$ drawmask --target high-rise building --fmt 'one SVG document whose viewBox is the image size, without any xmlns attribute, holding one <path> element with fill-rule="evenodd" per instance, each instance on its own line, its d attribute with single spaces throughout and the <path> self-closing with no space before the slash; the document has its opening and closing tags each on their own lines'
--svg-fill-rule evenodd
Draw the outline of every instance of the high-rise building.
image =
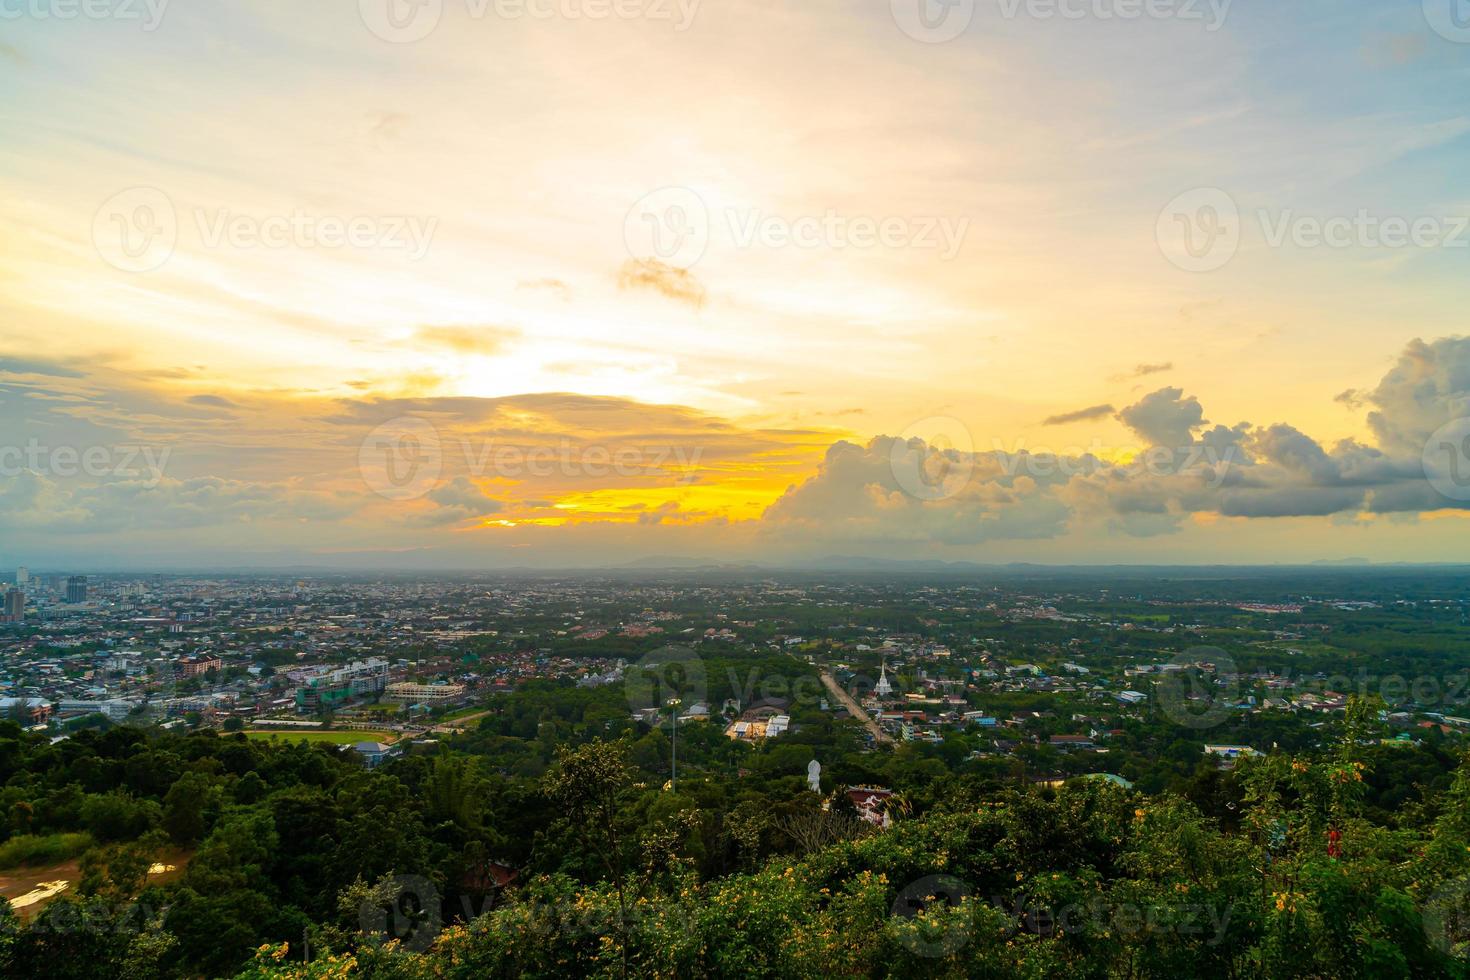
<svg viewBox="0 0 1470 980">
<path fill-rule="evenodd" d="M 23 622 L 25 607 L 25 593 L 16 587 L 6 591 L 4 607 L 4 617 L 6 621 L 16 623 Z"/>
<path fill-rule="evenodd" d="M 15 582 L 16 586 L 22 588 L 28 584 L 29 580 L 29 574 L 27 566 L 19 566 L 16 571 Z"/>
<path fill-rule="evenodd" d="M 66 589 L 66 601 L 70 604 L 76 604 L 85 603 L 87 596 L 87 580 L 86 576 L 75 575 L 68 578 Z"/>
</svg>

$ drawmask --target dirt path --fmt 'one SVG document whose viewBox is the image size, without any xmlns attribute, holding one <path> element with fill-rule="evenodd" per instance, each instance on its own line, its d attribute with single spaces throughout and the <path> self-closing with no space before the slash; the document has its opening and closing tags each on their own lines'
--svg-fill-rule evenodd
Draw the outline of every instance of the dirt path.
<svg viewBox="0 0 1470 980">
<path fill-rule="evenodd" d="M 24 918 L 31 918 L 51 899 L 72 889 L 81 875 L 79 858 L 42 866 L 21 866 L 0 872 L 0 895 L 10 900 L 18 913 Z M 149 870 L 148 879 L 149 884 L 164 882 L 178 877 L 193 853 L 169 848 Z"/>
<path fill-rule="evenodd" d="M 835 680 L 831 674 L 823 672 L 820 677 L 824 684 L 853 717 L 862 723 L 873 735 L 876 741 L 880 743 L 892 743 L 893 740 Z"/>
<path fill-rule="evenodd" d="M 429 730 L 439 733 L 460 734 L 465 732 L 469 723 L 476 722 L 491 713 L 490 708 L 482 711 L 438 724 Z"/>
</svg>

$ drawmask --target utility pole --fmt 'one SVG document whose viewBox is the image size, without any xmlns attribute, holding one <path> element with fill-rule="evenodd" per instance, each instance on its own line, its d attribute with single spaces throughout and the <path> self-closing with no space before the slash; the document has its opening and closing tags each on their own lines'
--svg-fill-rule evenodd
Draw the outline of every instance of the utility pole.
<svg viewBox="0 0 1470 980">
<path fill-rule="evenodd" d="M 681 700 L 676 697 L 670 698 L 667 702 L 671 709 L 673 730 L 671 757 L 671 769 L 670 792 L 676 792 L 677 766 L 677 744 L 678 708 L 681 704 Z"/>
</svg>

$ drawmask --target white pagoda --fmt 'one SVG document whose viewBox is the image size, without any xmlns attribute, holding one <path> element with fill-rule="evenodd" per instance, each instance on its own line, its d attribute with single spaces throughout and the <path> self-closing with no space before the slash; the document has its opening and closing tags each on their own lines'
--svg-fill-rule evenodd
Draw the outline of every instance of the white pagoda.
<svg viewBox="0 0 1470 980">
<path fill-rule="evenodd" d="M 874 688 L 874 693 L 880 697 L 889 697 L 893 692 L 892 686 L 886 678 L 886 656 L 880 669 L 880 676 Z"/>
</svg>

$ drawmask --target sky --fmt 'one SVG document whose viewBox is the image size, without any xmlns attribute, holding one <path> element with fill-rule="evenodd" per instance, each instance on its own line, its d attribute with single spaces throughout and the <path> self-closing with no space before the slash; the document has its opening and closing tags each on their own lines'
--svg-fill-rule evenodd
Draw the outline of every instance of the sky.
<svg viewBox="0 0 1470 980">
<path fill-rule="evenodd" d="M 779 3 L 768 0 L 0 0 L 0 558 L 0 563 L 54 569 L 308 565 L 428 569 L 608 565 L 665 557 L 792 563 L 829 555 L 1041 563 L 1236 563 L 1463 560 L 1470 537 L 1470 347 L 1465 321 L 1470 240 L 1470 12 L 1461 0 L 915 0 Z"/>
</svg>

